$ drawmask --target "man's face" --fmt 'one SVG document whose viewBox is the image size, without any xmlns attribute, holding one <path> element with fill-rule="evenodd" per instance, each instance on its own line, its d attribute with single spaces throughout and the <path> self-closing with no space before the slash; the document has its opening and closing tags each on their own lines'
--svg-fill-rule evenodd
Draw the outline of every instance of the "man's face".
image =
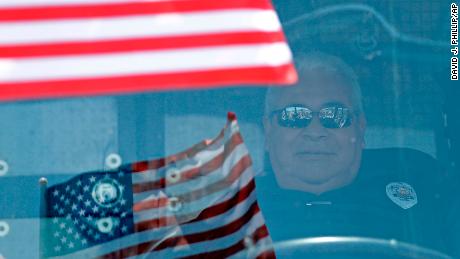
<svg viewBox="0 0 460 259">
<path fill-rule="evenodd" d="M 265 120 L 267 143 L 270 159 L 278 181 L 282 187 L 297 186 L 304 184 L 311 186 L 330 185 L 325 191 L 342 186 L 353 180 L 360 165 L 365 123 L 364 115 L 353 115 L 351 125 L 344 128 L 326 128 L 321 124 L 317 114 L 314 114 L 312 120 L 306 128 L 292 128 L 279 126 L 276 116 Z M 347 86 L 339 77 L 317 70 L 304 73 L 301 77 L 298 85 L 291 87 L 287 87 L 279 92 L 271 106 L 271 111 L 282 109 L 291 105 L 301 105 L 315 112 L 332 103 L 339 103 L 353 111 L 351 87 Z M 299 189 L 298 186 L 291 189 Z"/>
</svg>

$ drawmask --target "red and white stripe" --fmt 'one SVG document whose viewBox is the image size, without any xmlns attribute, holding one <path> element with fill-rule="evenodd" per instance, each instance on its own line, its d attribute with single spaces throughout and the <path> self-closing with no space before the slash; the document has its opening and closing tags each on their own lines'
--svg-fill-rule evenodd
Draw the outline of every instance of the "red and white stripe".
<svg viewBox="0 0 460 259">
<path fill-rule="evenodd" d="M 133 216 L 135 233 L 103 244 L 70 254 L 69 257 L 103 257 L 108 258 L 152 256 L 162 258 L 182 257 L 189 258 L 221 258 L 249 252 L 251 257 L 274 258 L 271 242 L 262 214 L 258 206 L 256 197 L 254 175 L 248 151 L 241 137 L 236 120 L 233 115 L 229 114 L 229 120 L 226 126 L 214 140 L 200 143 L 181 153 L 162 159 L 138 162 L 131 165 L 133 184 Z M 179 198 L 182 205 L 180 210 L 174 212 L 167 207 L 170 198 Z M 167 178 L 167 171 L 172 168 L 177 169 L 181 177 L 172 182 Z M 188 163 L 191 159 L 201 163 Z M 253 243 L 248 248 L 248 240 Z"/>
<path fill-rule="evenodd" d="M 92 1 L 80 0 L 64 1 L 48 0 L 39 5 L 32 0 L 8 1 L 0 2 L 0 100 L 95 94 L 118 93 L 149 90 L 159 90 L 253 83 L 294 83 L 297 77 L 292 62 L 292 57 L 277 16 L 269 0 L 245 0 L 217 1 L 211 0 L 177 1 Z"/>
</svg>

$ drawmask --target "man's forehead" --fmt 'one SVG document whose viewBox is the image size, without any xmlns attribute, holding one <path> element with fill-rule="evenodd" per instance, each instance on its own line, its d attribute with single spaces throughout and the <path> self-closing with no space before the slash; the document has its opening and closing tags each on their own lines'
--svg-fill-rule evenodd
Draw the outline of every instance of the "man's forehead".
<svg viewBox="0 0 460 259">
<path fill-rule="evenodd" d="M 294 86 L 285 87 L 273 92 L 274 95 L 272 99 L 272 110 L 279 109 L 291 104 L 302 104 L 308 107 L 317 109 L 328 103 L 335 102 L 342 103 L 348 106 L 352 106 L 352 91 L 351 87 L 342 82 L 335 80 L 324 80 L 320 81 L 314 80 L 305 80 Z"/>
</svg>

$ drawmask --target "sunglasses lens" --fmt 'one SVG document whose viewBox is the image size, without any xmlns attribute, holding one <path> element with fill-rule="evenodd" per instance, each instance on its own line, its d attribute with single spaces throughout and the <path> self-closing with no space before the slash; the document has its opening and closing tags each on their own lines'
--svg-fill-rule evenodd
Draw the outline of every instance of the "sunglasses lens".
<svg viewBox="0 0 460 259">
<path fill-rule="evenodd" d="M 279 114 L 278 115 L 278 124 L 283 127 L 296 128 L 303 128 L 308 126 L 310 122 L 312 117 L 312 113 L 308 108 L 302 107 L 286 107 L 285 109 L 281 110 Z"/>
<path fill-rule="evenodd" d="M 341 128 L 348 127 L 351 123 L 350 109 L 338 106 L 332 106 L 334 107 L 329 107 L 321 109 L 319 113 L 319 117 L 322 125 L 326 128 Z"/>
<path fill-rule="evenodd" d="M 352 118 L 351 111 L 347 108 L 340 105 L 334 105 L 322 109 L 317 113 L 316 113 L 305 107 L 297 106 L 290 106 L 276 112 L 278 120 L 278 124 L 283 127 L 292 128 L 305 128 L 310 124 L 314 114 L 318 114 L 318 116 L 323 127 L 332 129 L 336 129 L 348 127 L 351 123 Z"/>
</svg>

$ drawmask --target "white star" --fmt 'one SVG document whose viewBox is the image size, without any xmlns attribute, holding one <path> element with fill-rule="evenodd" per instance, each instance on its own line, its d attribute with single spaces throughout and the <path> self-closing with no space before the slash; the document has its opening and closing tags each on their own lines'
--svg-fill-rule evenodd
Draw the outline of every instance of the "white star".
<svg viewBox="0 0 460 259">
<path fill-rule="evenodd" d="M 71 220 L 71 215 L 69 214 L 67 214 L 66 217 L 67 220 Z"/>
<path fill-rule="evenodd" d="M 83 223 L 80 227 L 81 230 L 85 230 L 86 228 L 86 227 Z"/>
<path fill-rule="evenodd" d="M 92 209 L 93 212 L 96 213 L 98 212 L 98 207 L 95 205 Z"/>
<path fill-rule="evenodd" d="M 54 237 L 59 237 L 59 235 L 60 235 L 58 231 L 57 231 L 54 233 Z"/>
<path fill-rule="evenodd" d="M 65 205 L 69 205 L 70 204 L 70 200 L 67 198 L 65 201 Z"/>
<path fill-rule="evenodd" d="M 115 213 L 119 213 L 119 208 L 117 207 L 115 208 L 114 208 L 113 212 Z"/>
<path fill-rule="evenodd" d="M 125 186 L 124 185 L 120 185 L 120 187 L 119 187 L 121 192 L 123 192 L 125 188 Z"/>
<path fill-rule="evenodd" d="M 80 180 L 78 180 L 76 184 L 77 186 L 81 186 L 82 185 L 82 181 Z"/>
<path fill-rule="evenodd" d="M 92 221 L 93 219 L 93 218 L 90 214 L 87 218 L 88 221 Z"/>
<path fill-rule="evenodd" d="M 67 193 L 70 189 L 70 186 L 67 185 L 65 189 Z"/>
<path fill-rule="evenodd" d="M 121 213 L 120 217 L 122 218 L 126 217 L 127 213 L 126 212 L 122 212 L 124 213 Z"/>
<path fill-rule="evenodd" d="M 61 194 L 60 199 L 62 202 L 65 198 L 65 196 L 63 195 L 62 196 Z"/>
<path fill-rule="evenodd" d="M 120 223 L 119 220 L 115 219 L 114 218 L 113 225 L 116 227 L 118 227 Z"/>
<path fill-rule="evenodd" d="M 120 178 L 124 176 L 124 172 L 123 171 L 119 171 L 118 176 Z"/>
<path fill-rule="evenodd" d="M 55 197 L 59 195 L 59 192 L 56 188 L 53 193 L 53 197 L 54 195 Z"/>
<path fill-rule="evenodd" d="M 85 210 L 81 209 L 79 212 L 80 217 L 81 216 L 84 216 L 85 214 Z"/>
<path fill-rule="evenodd" d="M 126 225 L 123 225 L 121 229 L 123 233 L 126 232 L 128 231 L 126 230 L 128 230 Z"/>
<path fill-rule="evenodd" d="M 76 195 L 76 192 L 73 188 L 70 193 L 71 193 L 72 196 Z"/>
<path fill-rule="evenodd" d="M 89 186 L 87 185 L 86 184 L 83 188 L 84 192 L 90 191 L 89 190 Z"/>
<path fill-rule="evenodd" d="M 77 197 L 77 200 L 82 201 L 83 199 L 83 195 L 79 194 Z"/>
<path fill-rule="evenodd" d="M 67 230 L 68 235 L 69 234 L 72 234 L 73 233 L 73 229 L 69 227 Z"/>
<path fill-rule="evenodd" d="M 64 211 L 61 207 L 58 211 L 58 212 L 60 215 L 64 214 Z"/>
<path fill-rule="evenodd" d="M 120 203 L 122 206 L 126 204 L 126 200 L 125 199 L 121 199 Z"/>
<path fill-rule="evenodd" d="M 89 179 L 91 183 L 95 182 L 96 181 L 96 177 L 92 176 L 89 178 Z"/>
<path fill-rule="evenodd" d="M 58 204 L 56 204 L 53 206 L 54 210 L 59 210 L 59 208 Z"/>
<path fill-rule="evenodd" d="M 63 229 L 67 226 L 66 225 L 65 223 L 61 223 L 60 226 L 61 229 Z"/>
<path fill-rule="evenodd" d="M 59 221 L 57 217 L 54 217 L 53 220 L 52 220 L 54 224 L 57 224 L 58 222 Z"/>
<path fill-rule="evenodd" d="M 77 210 L 77 205 L 74 203 L 73 202 L 71 209 L 73 210 Z"/>
<path fill-rule="evenodd" d="M 55 246 L 54 249 L 56 252 L 60 251 L 61 249 L 61 247 L 59 246 Z"/>
<path fill-rule="evenodd" d="M 89 200 L 86 200 L 84 203 L 85 206 L 88 207 L 92 204 L 91 203 Z"/>
<path fill-rule="evenodd" d="M 74 237 L 76 240 L 80 239 L 80 236 L 78 232 L 76 233 L 75 233 Z"/>
<path fill-rule="evenodd" d="M 86 239 L 82 239 L 81 241 L 82 245 L 86 245 L 87 244 L 87 240 Z"/>
<path fill-rule="evenodd" d="M 79 222 L 77 218 L 75 218 L 73 222 L 75 224 L 73 225 L 78 225 Z"/>
<path fill-rule="evenodd" d="M 62 243 L 66 243 L 67 242 L 67 238 L 66 237 L 62 237 L 61 240 Z"/>
<path fill-rule="evenodd" d="M 74 246 L 73 242 L 70 242 L 68 245 L 69 248 L 74 248 Z"/>
<path fill-rule="evenodd" d="M 88 235 L 91 235 L 93 232 L 90 228 L 87 232 Z"/>
<path fill-rule="evenodd" d="M 94 236 L 95 240 L 99 240 L 100 239 L 100 235 L 98 234 L 97 234 Z"/>
</svg>

